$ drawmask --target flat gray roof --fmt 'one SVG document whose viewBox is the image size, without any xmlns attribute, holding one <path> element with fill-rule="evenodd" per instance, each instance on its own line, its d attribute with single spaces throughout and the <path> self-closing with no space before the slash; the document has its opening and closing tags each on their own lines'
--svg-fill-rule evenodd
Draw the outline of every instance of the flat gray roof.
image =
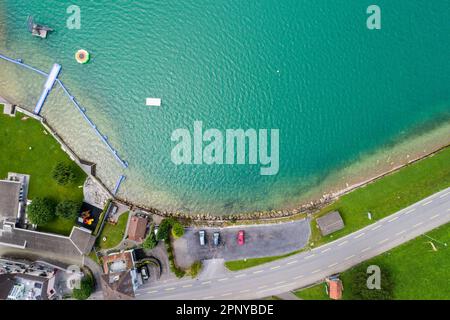
<svg viewBox="0 0 450 320">
<path fill-rule="evenodd" d="M 328 235 L 339 230 L 343 229 L 345 225 L 338 211 L 334 211 L 334 212 L 329 213 L 324 216 L 317 219 L 317 223 L 322 234 L 324 236 Z"/>
<path fill-rule="evenodd" d="M 19 194 L 21 186 L 21 183 L 14 181 L 0 180 L 0 219 L 9 218 L 16 218 L 18 213 L 19 203 Z"/>
</svg>

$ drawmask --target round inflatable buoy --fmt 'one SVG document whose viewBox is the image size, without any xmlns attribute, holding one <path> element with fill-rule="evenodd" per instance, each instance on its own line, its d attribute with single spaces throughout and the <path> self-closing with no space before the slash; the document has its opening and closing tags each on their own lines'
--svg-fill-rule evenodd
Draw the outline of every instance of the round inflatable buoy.
<svg viewBox="0 0 450 320">
<path fill-rule="evenodd" d="M 75 57 L 76 61 L 81 64 L 84 64 L 88 62 L 90 58 L 90 54 L 85 50 L 83 49 L 81 49 L 76 52 Z"/>
</svg>

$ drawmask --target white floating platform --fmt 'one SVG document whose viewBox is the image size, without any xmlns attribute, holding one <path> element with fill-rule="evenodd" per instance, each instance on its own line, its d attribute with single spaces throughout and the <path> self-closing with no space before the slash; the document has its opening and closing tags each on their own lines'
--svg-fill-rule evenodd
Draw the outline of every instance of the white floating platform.
<svg viewBox="0 0 450 320">
<path fill-rule="evenodd" d="M 154 106 L 158 107 L 161 106 L 161 99 L 159 98 L 146 98 L 146 105 L 149 106 Z"/>
</svg>

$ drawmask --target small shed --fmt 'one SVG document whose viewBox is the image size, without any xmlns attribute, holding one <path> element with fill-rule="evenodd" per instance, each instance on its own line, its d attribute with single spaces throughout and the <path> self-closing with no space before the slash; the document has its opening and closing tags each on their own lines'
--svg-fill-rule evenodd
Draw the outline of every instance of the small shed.
<svg viewBox="0 0 450 320">
<path fill-rule="evenodd" d="M 317 219 L 317 224 L 320 230 L 322 235 L 325 236 L 335 232 L 344 228 L 344 223 L 338 211 L 334 211 L 329 213 L 324 216 Z"/>
<path fill-rule="evenodd" d="M 328 286 L 327 290 L 329 297 L 334 300 L 338 300 L 342 299 L 343 289 L 343 285 L 341 280 L 337 277 L 330 277 L 325 280 Z"/>
</svg>

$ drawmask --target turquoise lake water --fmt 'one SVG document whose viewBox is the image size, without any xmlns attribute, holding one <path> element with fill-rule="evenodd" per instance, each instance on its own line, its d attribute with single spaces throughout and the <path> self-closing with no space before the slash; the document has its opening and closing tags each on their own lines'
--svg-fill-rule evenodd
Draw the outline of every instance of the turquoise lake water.
<svg viewBox="0 0 450 320">
<path fill-rule="evenodd" d="M 382 30 L 371 31 L 366 28 L 366 9 L 374 1 L 354 0 L 276 0 L 240 1 L 235 0 L 119 1 L 74 1 L 81 9 L 81 30 L 69 30 L 66 25 L 68 3 L 61 1 L 0 0 L 0 53 L 19 58 L 48 72 L 55 61 L 63 66 L 61 79 L 87 110 L 89 115 L 129 164 L 125 171 L 115 162 L 60 91 L 55 89 L 44 108 L 44 114 L 79 155 L 98 163 L 98 175 L 112 189 L 119 174 L 128 176 L 118 194 L 123 198 L 158 208 L 191 212 L 225 213 L 272 209 L 294 204 L 308 191 L 317 186 L 330 174 L 399 139 L 425 124 L 448 121 L 450 117 L 450 2 L 446 0 L 420 1 L 376 0 L 382 11 Z M 280 170 L 277 176 L 260 176 L 258 166 L 175 166 L 170 159 L 172 130 L 192 127 L 195 120 L 203 121 L 204 127 L 222 130 L 229 128 L 280 129 Z M 44 79 L 0 61 L 0 93 L 31 108 L 36 104 Z M 56 29 L 45 41 L 32 36 L 25 29 L 29 13 L 39 22 Z M 86 65 L 77 64 L 73 55 L 82 47 L 92 54 L 92 61 Z M 163 107 L 152 109 L 144 105 L 147 97 L 162 97 Z"/>
</svg>

